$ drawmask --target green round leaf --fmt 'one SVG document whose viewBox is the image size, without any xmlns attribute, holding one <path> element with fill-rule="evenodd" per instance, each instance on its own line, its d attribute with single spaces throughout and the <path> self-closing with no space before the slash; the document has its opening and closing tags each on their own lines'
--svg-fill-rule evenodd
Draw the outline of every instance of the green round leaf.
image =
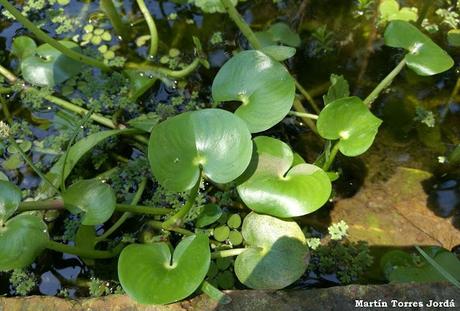
<svg viewBox="0 0 460 311">
<path fill-rule="evenodd" d="M 0 271 L 7 271 L 13 269 L 24 268 L 31 264 L 35 259 L 44 249 L 49 238 L 46 224 L 37 216 L 26 214 L 21 214 L 9 220 L 2 226 L 0 226 Z"/>
<path fill-rule="evenodd" d="M 222 209 L 216 204 L 207 204 L 202 207 L 202 208 L 201 212 L 197 218 L 195 224 L 197 228 L 202 228 L 207 226 L 217 221 L 222 215 Z"/>
<path fill-rule="evenodd" d="M 283 61 L 294 56 L 296 52 L 296 49 L 291 47 L 281 46 L 266 46 L 261 49 L 262 52 L 267 55 L 271 57 L 277 61 Z"/>
<path fill-rule="evenodd" d="M 224 6 L 220 0 L 192 0 L 188 3 L 192 3 L 198 7 L 206 13 L 225 13 L 226 11 Z M 235 6 L 238 2 L 238 0 L 231 0 L 232 4 Z"/>
<path fill-rule="evenodd" d="M 442 49 L 429 38 L 414 26 L 407 22 L 399 20 L 391 21 L 387 27 L 384 34 L 385 44 L 392 47 L 403 48 L 409 52 L 405 57 L 406 65 L 418 74 L 424 76 L 432 75 L 446 71 L 453 66 L 454 62 L 452 58 Z"/>
<path fill-rule="evenodd" d="M 21 201 L 21 190 L 17 186 L 10 182 L 2 180 L 0 180 L 0 224 L 5 221 L 14 214 L 18 207 Z"/>
<path fill-rule="evenodd" d="M 300 36 L 294 31 L 285 23 L 276 23 L 271 25 L 268 30 L 261 32 L 254 33 L 263 47 L 271 45 L 275 45 L 279 43 L 289 46 L 294 47 L 299 47 L 301 43 Z"/>
<path fill-rule="evenodd" d="M 137 244 L 132 244 L 123 249 L 118 262 L 118 273 L 120 282 L 123 288 L 130 297 L 140 303 L 147 304 L 166 304 L 181 300 L 189 296 L 197 289 L 204 279 L 208 271 L 210 263 L 210 256 L 209 241 L 207 236 L 203 234 L 196 235 L 187 237 L 180 242 L 172 255 L 168 244 L 164 243 L 156 243 L 143 245 Z"/>
<path fill-rule="evenodd" d="M 29 55 L 22 60 L 21 65 L 22 74 L 25 80 L 32 84 L 40 86 L 47 86 L 52 87 L 68 79 L 81 71 L 81 63 L 74 60 L 66 56 L 56 49 L 48 44 L 43 44 L 38 47 L 33 55 Z M 76 43 L 69 41 L 58 41 L 69 49 L 78 49 L 78 45 Z"/>
<path fill-rule="evenodd" d="M 230 228 L 235 229 L 239 228 L 242 222 L 241 217 L 239 214 L 232 214 L 227 221 L 227 224 Z"/>
<path fill-rule="evenodd" d="M 234 180 L 243 173 L 250 161 L 252 150 L 251 137 L 246 125 L 242 120 L 231 113 L 220 109 L 205 109 L 200 111 L 187 112 L 169 119 L 155 126 L 151 135 L 148 149 L 149 153 L 149 160 L 154 174 L 159 183 L 170 191 L 180 192 L 192 188 L 198 180 L 201 166 L 204 176 L 217 183 L 227 183 Z"/>
<path fill-rule="evenodd" d="M 372 144 L 378 131 L 378 129 L 382 121 L 373 115 L 359 97 L 347 97 L 338 99 L 328 104 L 321 112 L 317 121 L 317 125 L 318 133 L 324 138 L 331 140 L 340 139 L 339 144 L 339 149 L 341 153 L 347 156 L 357 156 L 365 152 Z"/>
<path fill-rule="evenodd" d="M 213 235 L 216 240 L 220 242 L 222 242 L 226 240 L 229 236 L 230 232 L 230 228 L 227 226 L 219 226 L 213 230 Z"/>
<path fill-rule="evenodd" d="M 243 119 L 247 124 L 252 133 L 260 132 L 270 128 L 282 120 L 288 113 L 292 106 L 295 94 L 295 84 L 293 79 L 284 66 L 270 57 L 259 51 L 253 50 L 241 52 L 229 60 L 219 71 L 214 80 L 212 87 L 212 93 L 214 100 L 219 102 L 230 101 L 241 101 L 242 105 L 234 113 Z"/>
<path fill-rule="evenodd" d="M 239 280 L 248 287 L 256 289 L 281 289 L 291 284 L 301 277 L 306 270 L 309 260 L 309 255 L 305 237 L 298 224 L 293 221 L 287 221 L 266 215 L 261 215 L 251 212 L 243 221 L 242 233 L 248 247 L 248 249 L 238 256 L 235 262 L 235 272 Z"/>
<path fill-rule="evenodd" d="M 260 136 L 253 139 L 257 150 L 247 171 L 253 174 L 240 184 L 237 188 L 240 197 L 249 208 L 257 212 L 283 218 L 299 216 L 314 212 L 326 203 L 331 193 L 331 183 L 326 173 L 317 166 L 309 164 L 300 164 L 292 166 L 294 158 L 292 151 L 286 144 L 276 139 L 264 136 Z"/>
<path fill-rule="evenodd" d="M 25 36 L 19 36 L 14 38 L 12 45 L 12 54 L 14 55 L 21 60 L 31 55 L 34 55 L 35 51 L 37 47 L 35 41 L 29 37 Z"/>
<path fill-rule="evenodd" d="M 114 192 L 110 186 L 98 180 L 81 180 L 69 187 L 62 195 L 65 206 L 71 213 L 76 214 L 83 213 L 82 224 L 85 225 L 94 225 L 101 224 L 108 220 L 112 215 L 116 206 L 116 198 Z"/>
<path fill-rule="evenodd" d="M 229 235 L 228 239 L 230 243 L 234 246 L 240 245 L 243 241 L 243 239 L 242 234 L 238 231 L 234 230 L 230 232 Z"/>
</svg>

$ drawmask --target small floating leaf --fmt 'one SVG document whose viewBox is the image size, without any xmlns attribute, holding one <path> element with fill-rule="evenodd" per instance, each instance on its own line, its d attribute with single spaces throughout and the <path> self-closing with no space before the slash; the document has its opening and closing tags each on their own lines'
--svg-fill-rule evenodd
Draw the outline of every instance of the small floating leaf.
<svg viewBox="0 0 460 311">
<path fill-rule="evenodd" d="M 207 204 L 202 207 L 202 208 L 200 213 L 196 220 L 195 224 L 197 228 L 202 228 L 207 226 L 217 221 L 222 215 L 222 209 L 216 204 Z"/>
<path fill-rule="evenodd" d="M 309 255 L 305 237 L 298 224 L 293 221 L 287 221 L 266 215 L 261 215 L 251 212 L 243 221 L 242 233 L 248 247 L 248 249 L 238 256 L 235 262 L 235 272 L 239 280 L 245 285 L 251 288 L 258 289 L 281 289 L 291 284 L 303 275 L 307 267 L 309 259 Z"/>
<path fill-rule="evenodd" d="M 356 156 L 365 152 L 372 144 L 382 121 L 373 115 L 359 97 L 346 97 L 334 101 L 328 104 L 320 113 L 317 123 L 318 132 L 324 138 L 331 140 L 340 139 L 339 144 L 339 149 L 345 156 Z"/>
<path fill-rule="evenodd" d="M 283 61 L 294 56 L 296 52 L 296 49 L 291 47 L 281 46 L 266 46 L 261 49 L 262 52 L 267 55 L 271 57 L 277 61 Z"/>
<path fill-rule="evenodd" d="M 380 16 L 383 21 L 401 20 L 408 21 L 416 21 L 418 18 L 418 13 L 416 8 L 412 8 L 404 7 L 400 9 L 399 3 L 395 0 L 384 0 L 380 3 L 379 8 Z"/>
<path fill-rule="evenodd" d="M 17 186 L 10 182 L 2 180 L 0 180 L 0 224 L 4 222 L 15 213 L 20 204 L 22 195 L 21 196 L 21 191 Z"/>
<path fill-rule="evenodd" d="M 293 79 L 284 66 L 270 57 L 259 51 L 252 50 L 241 52 L 229 60 L 219 71 L 214 80 L 212 87 L 212 92 L 214 100 L 219 102 L 232 101 L 239 101 L 243 103 L 234 113 L 244 120 L 252 133 L 260 132 L 270 128 L 282 120 L 288 113 L 292 106 L 295 94 L 295 84 Z"/>
<path fill-rule="evenodd" d="M 188 2 L 193 4 L 201 9 L 203 12 L 208 13 L 225 13 L 226 11 L 224 6 L 221 1 L 222 0 L 189 0 Z M 231 0 L 232 4 L 235 6 L 238 2 L 238 0 Z"/>
<path fill-rule="evenodd" d="M 32 55 L 25 57 L 21 63 L 21 69 L 24 79 L 32 84 L 40 86 L 47 86 L 52 87 L 66 80 L 80 72 L 81 72 L 81 63 L 70 58 L 61 53 L 61 52 L 48 44 L 43 44 L 38 47 Z M 78 49 L 78 45 L 76 43 L 69 41 L 59 41 L 61 44 L 70 49 Z"/>
<path fill-rule="evenodd" d="M 45 246 L 49 238 L 46 224 L 37 216 L 26 214 L 21 214 L 9 220 L 2 226 L 0 226 L 0 271 L 7 271 L 13 269 L 25 268 L 32 263 L 35 259 L 45 248 Z"/>
<path fill-rule="evenodd" d="M 139 244 L 132 244 L 123 249 L 118 262 L 118 272 L 121 285 L 128 295 L 139 303 L 148 304 L 165 304 L 174 302 L 185 298 L 192 294 L 200 285 L 204 279 L 208 271 L 210 263 L 210 256 L 209 241 L 207 236 L 203 234 L 197 234 L 183 239 L 178 245 L 172 255 L 168 244 L 164 243 L 157 243 L 141 245 Z"/>
<path fill-rule="evenodd" d="M 234 180 L 244 172 L 250 160 L 252 152 L 252 143 L 250 134 L 245 123 L 232 113 L 218 109 L 205 109 L 200 111 L 187 112 L 169 119 L 155 126 L 152 131 L 149 144 L 149 158 L 153 173 L 161 185 L 171 191 L 185 191 L 192 188 L 196 183 L 202 170 L 204 175 L 211 180 L 218 183 L 227 183 Z"/>
<path fill-rule="evenodd" d="M 346 79 L 341 75 L 331 74 L 330 79 L 331 84 L 326 95 L 323 96 L 323 100 L 325 105 L 326 105 L 338 99 L 346 97 L 349 97 L 350 92 L 349 91 L 349 85 Z"/>
<path fill-rule="evenodd" d="M 301 41 L 299 34 L 292 30 L 287 24 L 283 23 L 275 23 L 269 27 L 266 31 L 254 33 L 260 42 L 264 47 L 272 45 L 276 45 L 279 43 L 292 47 L 300 47 Z"/>
<path fill-rule="evenodd" d="M 391 21 L 384 33 L 385 44 L 391 47 L 402 48 L 406 49 L 408 52 L 405 57 L 406 65 L 418 74 L 424 76 L 434 75 L 445 71 L 452 67 L 454 63 L 453 59 L 445 51 L 432 41 L 429 37 L 424 34 L 414 26 L 407 22 L 399 20 Z"/>
<path fill-rule="evenodd" d="M 29 37 L 25 36 L 19 36 L 14 38 L 12 45 L 12 54 L 19 58 L 20 60 L 24 59 L 24 58 L 34 54 L 37 47 L 35 41 Z"/>
<path fill-rule="evenodd" d="M 83 213 L 82 224 L 85 225 L 94 225 L 101 224 L 108 220 L 114 212 L 116 204 L 116 198 L 114 192 L 110 186 L 98 180 L 82 180 L 70 186 L 62 195 L 66 207 L 71 213 L 76 214 Z"/>
<path fill-rule="evenodd" d="M 300 216 L 313 212 L 325 204 L 329 197 L 331 192 L 331 183 L 326 173 L 317 166 L 309 164 L 300 164 L 292 166 L 294 157 L 291 149 L 284 143 L 276 139 L 264 136 L 260 136 L 253 139 L 257 150 L 247 171 L 252 171 L 251 176 L 241 183 L 237 188 L 239 194 L 244 203 L 251 209 L 259 213 L 269 214 L 273 216 L 286 218 Z"/>
</svg>

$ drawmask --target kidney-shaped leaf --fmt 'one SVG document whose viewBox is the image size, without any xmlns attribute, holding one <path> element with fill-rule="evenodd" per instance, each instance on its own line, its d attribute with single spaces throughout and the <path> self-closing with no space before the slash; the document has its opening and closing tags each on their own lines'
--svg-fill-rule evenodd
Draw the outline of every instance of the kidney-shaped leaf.
<svg viewBox="0 0 460 311">
<path fill-rule="evenodd" d="M 11 182 L 0 180 L 0 224 L 7 220 L 11 216 L 12 216 L 17 209 L 21 201 L 21 192 L 19 188 Z"/>
<path fill-rule="evenodd" d="M 262 46 L 277 45 L 275 44 L 281 43 L 281 44 L 293 47 L 300 47 L 301 41 L 299 34 L 292 30 L 287 24 L 283 23 L 275 23 L 269 27 L 266 31 L 260 32 L 256 32 L 255 34 Z"/>
<path fill-rule="evenodd" d="M 29 37 L 25 36 L 19 36 L 14 38 L 12 45 L 12 54 L 19 58 L 21 60 L 26 57 L 34 54 L 37 46 L 36 45 L 35 41 Z"/>
<path fill-rule="evenodd" d="M 391 21 L 385 31 L 384 37 L 386 45 L 393 47 L 406 49 L 409 53 L 405 57 L 405 59 L 407 66 L 420 75 L 427 76 L 443 72 L 452 67 L 454 63 L 452 58 L 445 51 L 432 41 L 429 37 L 424 34 L 414 26 L 407 22 L 399 20 Z"/>
<path fill-rule="evenodd" d="M 37 216 L 26 214 L 21 214 L 10 219 L 2 226 L 0 226 L 0 271 L 7 271 L 13 269 L 25 268 L 34 261 L 37 256 L 43 251 L 49 238 L 46 224 Z"/>
<path fill-rule="evenodd" d="M 200 174 L 200 167 L 207 178 L 218 183 L 227 183 L 234 180 L 243 173 L 250 161 L 252 150 L 252 143 L 250 134 L 245 123 L 232 113 L 219 109 L 206 109 L 181 114 L 156 125 L 152 131 L 149 144 L 149 160 L 154 174 L 159 183 L 169 190 L 178 192 L 188 190 L 196 184 Z"/>
<path fill-rule="evenodd" d="M 114 212 L 116 205 L 116 198 L 113 190 L 109 185 L 97 180 L 83 180 L 77 182 L 69 187 L 62 195 L 65 206 L 72 214 L 83 214 L 82 223 L 84 225 L 94 225 L 101 224 L 108 220 Z"/>
<path fill-rule="evenodd" d="M 52 87 L 68 79 L 81 71 L 81 63 L 74 60 L 66 56 L 56 49 L 48 44 L 43 44 L 36 49 L 34 54 L 29 55 L 22 60 L 21 65 L 21 69 L 24 79 L 32 84 L 40 86 L 47 86 Z M 60 41 L 61 44 L 70 49 L 78 49 L 78 45 L 76 43 L 69 41 Z"/>
<path fill-rule="evenodd" d="M 171 303 L 186 298 L 196 290 L 204 279 L 208 271 L 210 263 L 210 256 L 209 241 L 207 236 L 203 234 L 196 235 L 187 237 L 180 242 L 172 255 L 168 244 L 164 243 L 157 243 L 141 245 L 139 244 L 132 244 L 124 248 L 119 258 L 118 265 L 118 273 L 120 282 L 123 288 L 128 295 L 139 303 L 148 304 L 164 304 Z"/>
<path fill-rule="evenodd" d="M 284 143 L 274 138 L 259 136 L 254 139 L 256 149 L 251 163 L 247 169 L 253 174 L 240 184 L 237 188 L 240 197 L 249 208 L 257 212 L 285 218 L 304 215 L 315 211 L 326 203 L 331 193 L 331 183 L 326 173 L 317 166 L 309 164 L 298 164 L 293 167 L 294 156 L 290 148 Z"/>
<path fill-rule="evenodd" d="M 339 144 L 339 149 L 341 153 L 347 156 L 357 156 L 365 152 L 372 144 L 382 121 L 373 115 L 364 103 L 357 97 L 341 98 L 330 103 L 321 111 L 317 123 L 318 133 L 324 138 L 331 140 L 340 139 Z"/>
<path fill-rule="evenodd" d="M 253 212 L 244 218 L 242 229 L 242 233 L 247 245 L 248 249 L 238 256 L 235 262 L 235 272 L 239 280 L 248 287 L 256 289 L 281 289 L 291 284 L 303 275 L 307 267 L 309 260 L 309 255 L 304 234 L 297 223 L 293 221 L 287 221 L 266 215 L 260 215 Z"/>
<path fill-rule="evenodd" d="M 219 102 L 230 101 L 239 101 L 243 103 L 234 113 L 242 118 L 247 124 L 252 133 L 260 132 L 270 128 L 282 120 L 288 113 L 292 106 L 295 94 L 295 84 L 293 79 L 284 66 L 270 57 L 259 51 L 252 50 L 241 52 L 229 60 L 219 71 L 214 80 L 212 87 L 212 93 L 214 100 Z"/>
</svg>

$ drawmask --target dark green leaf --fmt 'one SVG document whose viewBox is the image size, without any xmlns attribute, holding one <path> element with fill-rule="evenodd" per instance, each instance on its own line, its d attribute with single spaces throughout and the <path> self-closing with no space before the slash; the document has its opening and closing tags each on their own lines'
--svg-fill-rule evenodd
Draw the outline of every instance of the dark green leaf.
<svg viewBox="0 0 460 311">
<path fill-rule="evenodd" d="M 116 198 L 114 192 L 110 186 L 97 180 L 82 180 L 70 186 L 62 195 L 65 206 L 72 214 L 83 214 L 82 223 L 84 225 L 94 225 L 101 224 L 108 220 L 112 215 L 115 209 L 116 203 Z"/>
<path fill-rule="evenodd" d="M 153 173 L 160 184 L 171 191 L 179 192 L 191 189 L 196 183 L 199 177 L 201 168 L 205 176 L 216 183 L 227 183 L 232 181 L 243 173 L 249 163 L 252 152 L 252 143 L 250 134 L 245 123 L 232 113 L 218 109 L 206 109 L 181 114 L 156 125 L 152 131 L 149 144 L 149 158 Z"/>
<path fill-rule="evenodd" d="M 153 128 L 160 120 L 159 116 L 153 113 L 148 113 L 150 114 L 140 116 L 140 117 L 133 119 L 129 120 L 128 123 L 131 126 L 137 129 L 150 133 Z"/>
<path fill-rule="evenodd" d="M 292 106 L 295 94 L 295 84 L 293 79 L 283 65 L 259 51 L 252 50 L 241 52 L 229 60 L 219 71 L 214 80 L 212 88 L 213 99 L 218 102 L 233 101 L 239 101 L 243 103 L 234 113 L 243 119 L 247 124 L 252 133 L 260 132 L 270 128 L 282 120 L 288 113 Z"/>
<path fill-rule="evenodd" d="M 52 87 L 66 80 L 80 72 L 81 72 L 81 63 L 66 56 L 56 49 L 48 44 L 43 44 L 36 49 L 34 55 L 30 55 L 24 58 L 21 63 L 21 68 L 22 74 L 25 80 L 32 84 L 40 86 L 47 86 Z M 76 43 L 69 41 L 60 41 L 60 43 L 70 49 L 79 50 L 78 46 Z"/>
<path fill-rule="evenodd" d="M 294 156 L 290 148 L 284 143 L 276 139 L 263 136 L 259 136 L 254 139 L 256 153 L 253 158 L 251 164 L 248 169 L 251 173 L 249 177 L 237 187 L 238 193 L 245 204 L 251 209 L 259 213 L 269 214 L 278 217 L 294 217 L 304 215 L 315 211 L 326 203 L 331 193 L 331 183 L 326 173 L 317 166 L 309 164 L 300 164 L 292 166 Z"/>
<path fill-rule="evenodd" d="M 407 66 L 420 75 L 427 76 L 437 74 L 445 71 L 452 67 L 454 63 L 453 59 L 442 49 L 429 38 L 414 26 L 407 22 L 399 20 L 391 21 L 386 29 L 384 36 L 386 45 L 393 47 L 406 49 L 408 52 L 405 57 L 405 59 Z"/>
<path fill-rule="evenodd" d="M 17 186 L 10 182 L 2 180 L 0 180 L 0 226 L 4 222 L 15 213 L 21 202 L 22 197 L 21 190 Z"/>
<path fill-rule="evenodd" d="M 120 282 L 123 288 L 128 295 L 139 303 L 148 304 L 166 304 L 181 300 L 192 294 L 200 285 L 203 281 L 209 268 L 210 262 L 210 258 L 209 241 L 207 236 L 203 234 L 198 234 L 186 238 L 181 241 L 172 255 L 168 244 L 164 243 L 155 243 L 146 245 L 132 244 L 123 249 L 118 262 L 118 273 Z"/>
<path fill-rule="evenodd" d="M 317 121 L 318 133 L 324 138 L 331 140 L 339 139 L 339 149 L 345 156 L 356 156 L 365 152 L 372 144 L 382 121 L 373 115 L 359 97 L 346 97 L 334 101 L 328 104 L 321 112 Z"/>
<path fill-rule="evenodd" d="M 326 105 L 338 99 L 346 97 L 349 97 L 350 92 L 349 91 L 349 85 L 346 79 L 341 75 L 331 74 L 330 79 L 331 84 L 326 95 L 323 96 L 323 100 L 325 105 Z"/>
<path fill-rule="evenodd" d="M 262 45 L 263 46 L 276 45 L 279 43 L 289 46 L 294 47 L 300 47 L 301 42 L 300 36 L 296 32 L 289 28 L 288 24 L 282 23 L 276 23 L 271 25 L 268 30 L 261 32 L 254 33 Z"/>
<path fill-rule="evenodd" d="M 202 228 L 211 224 L 217 221 L 222 215 L 222 209 L 216 204 L 207 204 L 202 207 L 202 208 L 200 213 L 196 220 L 195 224 L 197 228 Z"/>
<path fill-rule="evenodd" d="M 46 224 L 37 216 L 26 214 L 21 214 L 9 220 L 2 226 L 0 226 L 0 271 L 7 271 L 13 269 L 17 269 L 24 268 L 31 264 L 35 259 L 44 249 L 49 238 Z"/>
<path fill-rule="evenodd" d="M 266 215 L 261 215 L 251 212 L 243 221 L 242 233 L 248 247 L 248 249 L 238 256 L 235 262 L 235 272 L 239 280 L 245 285 L 251 288 L 258 289 L 281 289 L 291 284 L 301 277 L 306 270 L 309 260 L 309 255 L 304 234 L 298 225 L 293 221 L 287 221 Z"/>
</svg>

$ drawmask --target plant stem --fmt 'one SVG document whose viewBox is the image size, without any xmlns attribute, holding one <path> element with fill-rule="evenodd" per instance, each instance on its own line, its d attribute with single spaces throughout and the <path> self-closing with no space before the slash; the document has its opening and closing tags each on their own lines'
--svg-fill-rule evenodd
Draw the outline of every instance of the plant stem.
<svg viewBox="0 0 460 311">
<path fill-rule="evenodd" d="M 144 0 L 136 0 L 137 3 L 144 17 L 145 21 L 147 24 L 150 34 L 150 39 L 149 58 L 153 58 L 157 55 L 158 47 L 158 32 L 154 20 L 145 4 Z"/>
<path fill-rule="evenodd" d="M 63 200 L 59 199 L 54 199 L 52 200 L 30 201 L 21 202 L 19 206 L 17 211 L 20 212 L 30 211 L 43 210 L 57 210 L 64 209 L 64 204 Z"/>
<path fill-rule="evenodd" d="M 4 76 L 8 81 L 11 84 L 15 83 L 17 81 L 17 77 L 14 74 L 4 67 L 0 65 L 0 74 Z"/>
<path fill-rule="evenodd" d="M 332 164 L 339 150 L 339 142 L 341 141 L 337 141 L 334 145 L 332 149 L 328 159 L 327 160 L 324 164 L 323 166 L 323 170 L 327 172 Z"/>
<path fill-rule="evenodd" d="M 163 223 L 163 228 L 167 230 L 172 229 L 170 228 L 178 227 L 180 226 L 182 222 L 184 217 L 187 215 L 191 208 L 194 204 L 197 196 L 202 177 L 201 178 L 201 173 L 200 171 L 200 176 L 197 181 L 193 188 L 191 190 L 187 201 L 176 214 L 173 215 L 169 218 Z"/>
<path fill-rule="evenodd" d="M 134 69 L 144 71 L 146 75 L 152 74 L 154 76 L 162 75 L 171 78 L 175 78 L 177 79 L 185 77 L 191 73 L 199 66 L 200 62 L 200 58 L 195 58 L 194 61 L 181 70 L 172 70 L 165 68 L 149 65 L 147 64 L 127 63 L 125 67 L 130 69 Z"/>
<path fill-rule="evenodd" d="M 20 23 L 35 35 L 42 41 L 47 43 L 62 53 L 70 58 L 82 63 L 92 66 L 97 67 L 105 71 L 109 71 L 112 69 L 103 63 L 95 59 L 82 54 L 75 51 L 66 47 L 56 40 L 52 38 L 36 26 L 24 16 L 12 5 L 6 0 L 0 0 L 0 4 L 2 4 L 6 10 L 8 10 L 16 19 Z"/>
<path fill-rule="evenodd" d="M 128 219 L 132 216 L 132 213 L 128 212 L 124 212 L 120 218 L 107 230 L 100 236 L 96 238 L 96 243 L 104 240 L 113 233 Z M 131 202 L 131 206 L 136 206 L 140 200 L 145 189 L 147 183 L 147 179 L 145 176 L 140 183 L 139 182 L 138 188 Z"/>
<path fill-rule="evenodd" d="M 0 103 L 2 106 L 2 110 L 5 118 L 10 126 L 12 125 L 13 121 L 9 110 L 7 101 L 6 101 L 2 95 L 0 95 Z"/>
<path fill-rule="evenodd" d="M 224 293 L 218 289 L 208 282 L 204 280 L 200 288 L 203 293 L 204 293 L 212 299 L 218 301 L 218 303 L 222 305 L 230 303 L 232 300 L 230 296 Z"/>
<path fill-rule="evenodd" d="M 100 3 L 100 7 L 110 21 L 116 33 L 121 37 L 124 42 L 129 43 L 130 39 L 129 32 L 129 30 L 125 23 L 123 23 L 122 19 L 116 8 L 113 3 L 113 0 L 101 0 Z"/>
<path fill-rule="evenodd" d="M 140 214 L 156 216 L 157 215 L 166 215 L 170 213 L 171 213 L 172 209 L 166 208 L 160 208 L 145 206 L 137 206 L 125 204 L 117 204 L 116 207 L 116 211 L 121 212 L 129 212 L 135 214 Z"/>
<path fill-rule="evenodd" d="M 259 50 L 263 47 L 262 46 L 257 38 L 254 33 L 249 26 L 244 20 L 233 5 L 231 1 L 232 0 L 221 0 L 221 2 L 224 6 L 227 12 L 230 17 L 240 30 L 247 39 L 252 47 L 255 49 Z"/>
<path fill-rule="evenodd" d="M 303 116 L 299 116 L 306 125 L 315 133 L 317 133 L 316 125 L 315 124 L 310 118 Z M 297 112 L 303 114 L 308 114 L 307 112 L 300 101 L 296 98 L 294 100 L 293 107 L 296 111 Z"/>
<path fill-rule="evenodd" d="M 290 111 L 289 114 L 295 116 L 303 118 L 308 118 L 310 119 L 317 120 L 319 116 L 315 114 L 305 113 L 293 111 Z"/>
<path fill-rule="evenodd" d="M 31 167 L 40 178 L 47 183 L 58 193 L 60 193 L 59 189 L 38 169 L 25 153 L 13 137 L 10 137 L 9 141 L 18 151 L 27 164 Z"/>
<path fill-rule="evenodd" d="M 178 227 L 164 228 L 164 222 L 157 221 L 153 220 L 151 220 L 147 222 L 147 226 L 148 225 L 156 229 L 162 230 L 173 231 L 181 234 L 186 236 L 190 236 L 194 234 L 193 232 L 183 228 Z"/>
<path fill-rule="evenodd" d="M 235 248 L 237 249 L 232 249 L 216 251 L 211 254 L 211 258 L 223 258 L 228 257 L 237 256 L 247 250 L 247 248 Z"/>
<path fill-rule="evenodd" d="M 72 246 L 64 244 L 59 243 L 51 240 L 49 240 L 45 247 L 48 249 L 59 252 L 64 253 L 75 255 L 85 258 L 102 259 L 106 259 L 116 257 L 120 253 L 124 246 L 120 244 L 116 247 L 112 249 L 107 251 L 95 250 L 84 249 L 76 246 Z"/>
<path fill-rule="evenodd" d="M 391 72 L 383 79 L 369 95 L 369 96 L 364 99 L 364 104 L 370 108 L 375 99 L 378 97 L 381 92 L 391 84 L 393 80 L 400 72 L 404 67 L 406 63 L 404 57 Z"/>
<path fill-rule="evenodd" d="M 320 112 L 320 110 L 318 106 L 311 95 L 309 93 L 297 80 L 298 79 L 294 79 L 297 90 L 302 94 L 312 107 L 315 111 L 315 112 L 319 114 Z"/>
</svg>

